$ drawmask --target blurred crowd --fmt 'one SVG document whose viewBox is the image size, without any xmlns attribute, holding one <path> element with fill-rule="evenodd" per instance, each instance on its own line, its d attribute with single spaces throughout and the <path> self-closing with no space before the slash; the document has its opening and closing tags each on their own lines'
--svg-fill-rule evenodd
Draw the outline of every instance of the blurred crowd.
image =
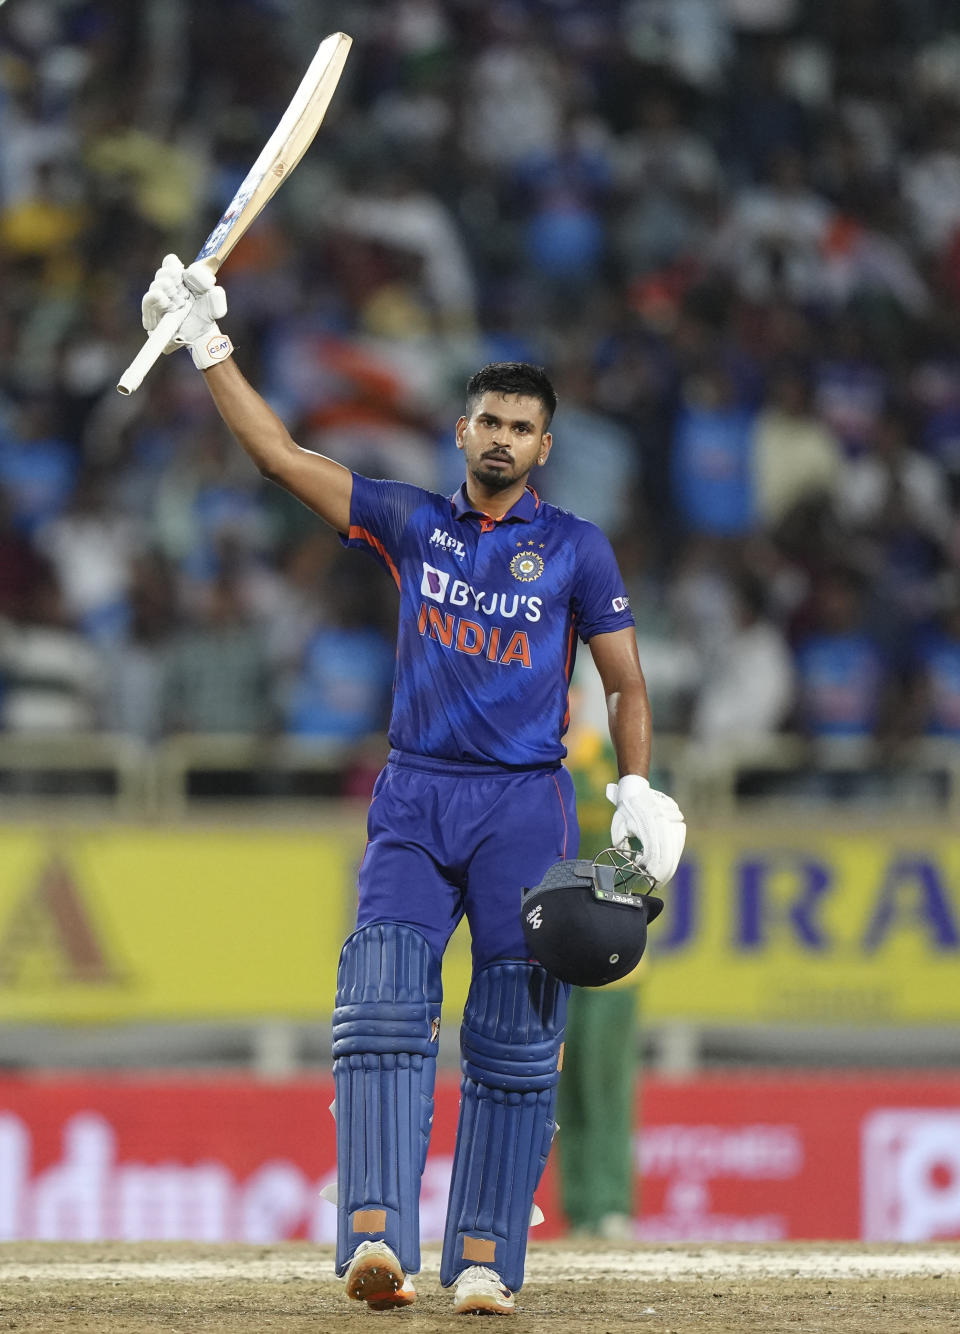
<svg viewBox="0 0 960 1334">
<path fill-rule="evenodd" d="M 396 608 L 391 582 L 254 471 L 223 429 L 185 352 L 164 359 L 134 397 L 117 396 L 114 382 L 140 343 L 139 298 L 165 252 L 191 259 L 274 127 L 321 35 L 341 27 L 356 37 L 345 77 L 319 139 L 222 270 L 237 361 L 305 444 L 360 470 L 452 492 L 461 479 L 452 433 L 468 374 L 484 361 L 525 359 L 547 366 L 560 392 L 553 458 L 536 482 L 546 497 L 600 523 L 613 540 L 629 584 L 658 727 L 722 746 L 785 729 L 852 742 L 960 735 L 960 16 L 949 0 L 358 0 L 220 0 L 214 7 L 181 0 L 15 0 L 0 11 L 0 722 L 6 732 L 109 730 L 153 739 L 176 732 L 258 732 L 349 741 L 382 729 L 388 711 Z"/>
</svg>

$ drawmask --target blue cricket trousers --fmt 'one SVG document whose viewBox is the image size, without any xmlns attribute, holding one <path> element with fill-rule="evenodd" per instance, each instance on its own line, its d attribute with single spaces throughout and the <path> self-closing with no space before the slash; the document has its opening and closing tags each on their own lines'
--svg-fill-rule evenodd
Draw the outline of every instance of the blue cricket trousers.
<svg viewBox="0 0 960 1334">
<path fill-rule="evenodd" d="M 359 873 L 358 927 L 386 921 L 408 924 L 424 934 L 439 958 L 464 913 L 470 926 L 474 972 L 499 959 L 527 959 L 530 955 L 521 929 L 522 890 L 537 885 L 553 862 L 577 856 L 579 841 L 573 782 L 564 767 L 512 771 L 441 761 L 393 750 L 377 781 L 368 815 L 368 842 Z"/>
</svg>

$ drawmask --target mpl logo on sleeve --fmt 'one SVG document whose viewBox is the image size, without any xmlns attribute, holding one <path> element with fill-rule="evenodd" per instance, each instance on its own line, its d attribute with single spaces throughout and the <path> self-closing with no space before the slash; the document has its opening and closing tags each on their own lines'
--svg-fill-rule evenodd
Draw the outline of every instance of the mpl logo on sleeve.
<svg viewBox="0 0 960 1334">
<path fill-rule="evenodd" d="M 612 607 L 615 612 L 621 612 L 629 610 L 630 604 L 629 597 L 623 596 L 619 596 L 612 599 Z"/>
<path fill-rule="evenodd" d="M 423 575 L 421 583 L 421 594 L 439 603 L 443 603 L 450 578 L 450 574 L 423 562 Z"/>
</svg>

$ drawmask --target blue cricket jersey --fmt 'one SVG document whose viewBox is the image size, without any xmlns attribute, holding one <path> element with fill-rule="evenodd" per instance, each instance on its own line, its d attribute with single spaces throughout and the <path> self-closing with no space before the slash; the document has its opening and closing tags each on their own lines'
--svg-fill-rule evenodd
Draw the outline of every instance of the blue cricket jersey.
<svg viewBox="0 0 960 1334">
<path fill-rule="evenodd" d="M 400 591 L 397 659 L 389 740 L 394 749 L 441 760 L 506 767 L 531 767 L 559 763 L 566 753 L 562 740 L 568 721 L 568 689 L 578 641 L 634 625 L 628 599 L 609 541 L 597 526 L 538 498 L 530 488 L 500 521 L 472 509 L 464 486 L 451 498 L 396 481 L 375 481 L 354 474 L 349 535 L 342 538 L 346 545 L 367 548 L 392 575 Z"/>
</svg>

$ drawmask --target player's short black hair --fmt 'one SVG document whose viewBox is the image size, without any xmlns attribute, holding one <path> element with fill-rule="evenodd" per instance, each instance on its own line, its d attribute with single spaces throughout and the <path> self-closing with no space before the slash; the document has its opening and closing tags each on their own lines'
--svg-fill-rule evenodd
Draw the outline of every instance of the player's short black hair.
<svg viewBox="0 0 960 1334">
<path fill-rule="evenodd" d="M 466 402 L 468 415 L 472 412 L 476 401 L 487 392 L 539 398 L 546 413 L 546 426 L 549 426 L 557 406 L 557 395 L 549 378 L 543 368 L 531 364 L 519 362 L 501 362 L 486 365 L 472 375 L 466 386 Z"/>
</svg>

